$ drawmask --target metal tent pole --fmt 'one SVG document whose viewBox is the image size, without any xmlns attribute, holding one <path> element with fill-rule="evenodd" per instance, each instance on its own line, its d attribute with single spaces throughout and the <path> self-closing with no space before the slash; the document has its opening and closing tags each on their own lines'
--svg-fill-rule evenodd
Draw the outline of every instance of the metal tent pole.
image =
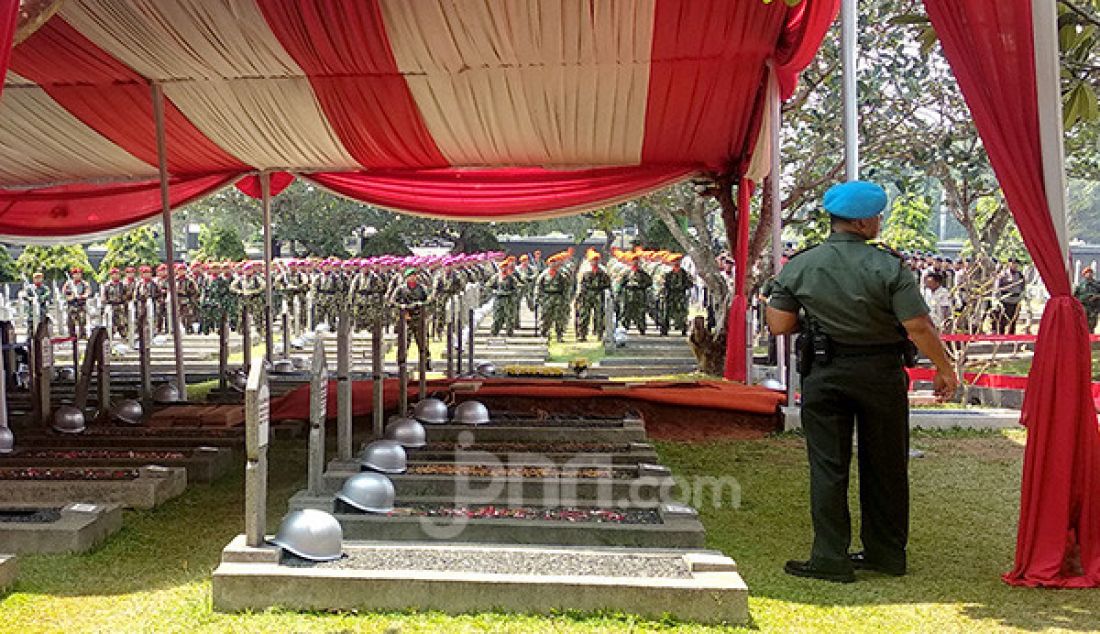
<svg viewBox="0 0 1100 634">
<path fill-rule="evenodd" d="M 842 0 L 841 9 L 841 35 L 843 126 L 845 143 L 845 180 L 855 180 L 859 178 L 858 100 L 856 63 L 858 43 L 858 0 Z"/>
<path fill-rule="evenodd" d="M 273 306 L 272 265 L 271 260 L 272 248 L 271 196 L 270 189 L 270 172 L 262 171 L 259 175 L 261 191 L 263 234 L 264 245 L 263 245 L 265 296 L 264 323 L 263 323 L 265 343 L 265 360 L 270 364 L 273 358 L 273 331 L 272 314 Z"/>
<path fill-rule="evenodd" d="M 770 158 L 771 162 L 768 181 L 772 219 L 771 230 L 772 248 L 773 246 L 772 261 L 773 275 L 777 275 L 781 269 L 783 245 L 782 240 L 782 204 L 780 187 L 781 169 L 780 161 L 781 135 L 781 106 L 779 92 L 775 90 L 774 97 L 769 104 L 772 126 L 770 131 L 772 151 Z M 786 335 L 776 336 L 777 379 L 785 385 L 790 384 L 790 379 L 787 375 L 787 365 L 786 352 L 790 338 Z M 787 405 L 793 407 L 793 400 L 789 399 Z"/>
<path fill-rule="evenodd" d="M 1034 1 L 1032 6 L 1038 113 L 1044 187 L 1053 224 L 1058 240 L 1067 274 L 1071 274 L 1068 243 L 1068 231 L 1065 204 L 1065 191 L 1066 185 L 1063 140 L 1064 136 L 1060 82 L 1060 68 L 1057 3 Z"/>
<path fill-rule="evenodd" d="M 174 347 L 177 390 L 179 400 L 186 401 L 186 376 L 184 367 L 182 330 L 179 317 L 179 308 L 176 279 L 174 268 L 175 258 L 172 228 L 166 150 L 166 141 L 164 115 L 163 90 L 159 82 L 152 82 L 152 97 L 156 131 L 156 137 L 162 209 L 162 221 L 164 236 L 166 262 L 169 269 L 168 281 L 169 299 L 169 313 L 174 342 Z"/>
</svg>

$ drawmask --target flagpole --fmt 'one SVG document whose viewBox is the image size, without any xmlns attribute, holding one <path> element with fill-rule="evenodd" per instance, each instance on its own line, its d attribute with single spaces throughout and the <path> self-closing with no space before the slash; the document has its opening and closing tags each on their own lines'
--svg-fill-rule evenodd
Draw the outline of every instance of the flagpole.
<svg viewBox="0 0 1100 634">
<path fill-rule="evenodd" d="M 858 93 L 857 86 L 857 67 L 856 63 L 858 43 L 858 0 L 842 0 L 841 9 L 841 41 L 843 124 L 845 156 L 845 179 L 849 181 L 859 179 Z"/>
</svg>

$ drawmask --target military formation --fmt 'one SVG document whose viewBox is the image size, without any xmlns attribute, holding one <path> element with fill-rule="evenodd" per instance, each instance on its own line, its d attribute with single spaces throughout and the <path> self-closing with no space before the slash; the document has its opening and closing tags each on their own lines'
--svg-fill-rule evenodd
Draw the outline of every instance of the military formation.
<svg viewBox="0 0 1100 634">
<path fill-rule="evenodd" d="M 681 255 L 663 251 L 613 249 L 609 264 L 592 248 L 580 259 L 571 248 L 543 259 L 540 251 L 515 257 L 496 252 L 434 256 L 383 256 L 368 258 L 278 259 L 271 266 L 273 313 L 279 320 L 285 315 L 289 332 L 300 333 L 320 327 L 335 329 L 339 318 L 346 316 L 353 330 L 369 330 L 377 322 L 387 330 L 394 328 L 400 315 L 406 315 L 408 340 L 425 345 L 429 338 L 441 339 L 455 308 L 454 299 L 476 287 L 482 304 L 492 298 L 492 334 L 514 335 L 523 305 L 535 313 L 540 335 L 562 342 L 571 318 L 579 341 L 604 337 L 608 300 L 620 325 L 645 333 L 651 323 L 664 335 L 671 330 L 686 334 L 688 299 L 695 279 L 681 267 Z M 95 291 L 80 268 L 72 269 L 59 292 L 69 336 L 86 338 L 91 322 L 102 324 L 116 337 L 131 337 L 146 320 L 153 335 L 169 335 L 169 275 L 173 276 L 179 301 L 179 320 L 185 332 L 211 334 L 221 331 L 250 332 L 262 340 L 267 297 L 263 262 L 243 261 L 111 268 L 106 279 Z M 36 321 L 52 306 L 54 292 L 37 272 L 21 293 L 29 318 Z"/>
</svg>

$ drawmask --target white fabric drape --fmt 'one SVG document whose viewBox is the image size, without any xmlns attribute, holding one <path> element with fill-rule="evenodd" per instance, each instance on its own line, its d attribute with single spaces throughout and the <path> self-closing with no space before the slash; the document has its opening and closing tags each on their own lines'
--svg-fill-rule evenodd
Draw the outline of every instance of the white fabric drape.
<svg viewBox="0 0 1100 634">
<path fill-rule="evenodd" d="M 136 158 L 93 130 L 60 106 L 41 88 L 25 86 L 26 81 L 9 72 L 8 85 L 3 96 L 3 114 L 0 118 L 0 184 L 50 183 L 124 175 L 133 176 L 157 175 L 156 168 Z"/>
<path fill-rule="evenodd" d="M 166 3 L 155 0 L 68 0 L 61 11 L 62 17 L 89 39 L 145 77 L 163 81 L 166 96 L 210 139 L 243 162 L 259 168 L 302 166 L 330 169 L 354 169 L 359 167 L 339 141 L 322 112 L 307 79 L 271 31 L 253 0 L 225 0 L 219 3 L 200 0 L 175 0 Z"/>
<path fill-rule="evenodd" d="M 772 147 L 773 141 L 772 128 L 778 124 L 773 118 L 773 109 L 767 105 L 779 98 L 779 90 L 777 78 L 773 69 L 769 69 L 766 93 L 764 97 L 766 107 L 749 164 L 745 174 L 747 178 L 758 184 L 762 183 L 770 173 L 772 164 L 772 153 L 779 150 Z"/>
<path fill-rule="evenodd" d="M 655 0 L 521 2 L 502 0 L 460 4 L 443 0 L 380 0 L 394 57 L 442 154 L 455 166 L 529 164 L 551 166 L 626 165 L 639 163 L 644 135 Z"/>
</svg>

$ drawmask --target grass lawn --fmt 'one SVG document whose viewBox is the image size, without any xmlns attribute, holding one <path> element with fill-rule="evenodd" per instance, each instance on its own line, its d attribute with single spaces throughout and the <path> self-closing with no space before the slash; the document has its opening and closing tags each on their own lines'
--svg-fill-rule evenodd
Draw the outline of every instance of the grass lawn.
<svg viewBox="0 0 1100 634">
<path fill-rule="evenodd" d="M 803 441 L 791 434 L 762 440 L 659 445 L 663 459 L 680 475 L 734 475 L 742 485 L 741 508 L 701 508 L 711 547 L 720 549 L 737 559 L 750 588 L 751 629 L 766 631 L 898 632 L 1023 631 L 1060 628 L 1071 631 L 1100 631 L 1100 592 L 1017 589 L 1004 585 L 998 576 L 1011 566 L 1022 450 L 1020 434 L 942 433 L 915 434 L 914 445 L 927 453 L 913 462 L 911 575 L 899 579 L 867 575 L 851 586 L 788 578 L 780 571 L 784 559 L 805 556 L 809 546 L 806 472 Z M 275 611 L 243 615 L 215 614 L 210 607 L 210 575 L 227 540 L 241 530 L 242 476 L 238 473 L 211 486 L 195 486 L 183 497 L 156 510 L 127 512 L 123 531 L 91 555 L 76 556 L 25 556 L 15 591 L 0 600 L 0 632 L 572 632 L 715 632 L 732 630 L 677 623 L 642 621 L 619 615 L 561 615 L 551 618 L 490 614 L 451 617 L 430 613 L 374 614 L 304 614 Z M 284 509 L 287 496 L 299 486 L 305 472 L 303 442 L 278 441 L 273 447 L 271 530 Z"/>
</svg>

